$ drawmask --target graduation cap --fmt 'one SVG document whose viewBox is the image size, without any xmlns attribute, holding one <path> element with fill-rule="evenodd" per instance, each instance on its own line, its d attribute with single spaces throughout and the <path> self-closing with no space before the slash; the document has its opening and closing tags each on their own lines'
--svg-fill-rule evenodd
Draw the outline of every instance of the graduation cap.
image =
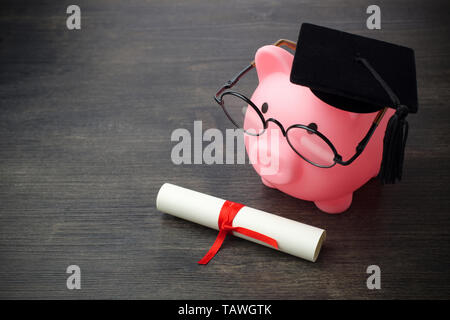
<svg viewBox="0 0 450 320">
<path fill-rule="evenodd" d="M 360 113 L 370 113 L 390 108 L 397 109 L 388 122 L 383 144 L 383 157 L 379 177 L 383 183 L 392 183 L 401 179 L 405 145 L 408 132 L 408 124 L 406 120 L 407 113 L 416 113 L 418 109 L 417 87 L 416 80 L 414 51 L 410 48 L 315 25 L 304 23 L 301 28 L 296 49 L 290 77 L 290 82 L 309 87 L 318 98 L 332 106 L 346 111 Z"/>
</svg>

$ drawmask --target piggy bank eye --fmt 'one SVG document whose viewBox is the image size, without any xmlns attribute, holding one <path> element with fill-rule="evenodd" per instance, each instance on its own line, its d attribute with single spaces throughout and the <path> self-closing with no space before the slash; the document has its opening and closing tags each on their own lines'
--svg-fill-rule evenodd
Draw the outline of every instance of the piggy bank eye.
<svg viewBox="0 0 450 320">
<path fill-rule="evenodd" d="M 310 123 L 307 127 L 316 131 L 318 130 L 318 127 L 316 123 Z M 314 133 L 310 131 L 306 131 L 309 133 L 307 134 L 312 134 Z"/>
<path fill-rule="evenodd" d="M 268 111 L 268 107 L 269 107 L 267 102 L 264 102 L 262 105 L 262 112 L 265 113 Z"/>
</svg>

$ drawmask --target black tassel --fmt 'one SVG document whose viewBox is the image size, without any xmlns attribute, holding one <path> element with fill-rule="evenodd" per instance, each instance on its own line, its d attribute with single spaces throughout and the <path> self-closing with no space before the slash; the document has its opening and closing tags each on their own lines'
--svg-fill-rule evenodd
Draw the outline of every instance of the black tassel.
<svg viewBox="0 0 450 320">
<path fill-rule="evenodd" d="M 383 88 L 390 98 L 392 105 L 396 110 L 395 114 L 390 119 L 387 125 L 383 145 L 383 155 L 380 170 L 378 176 L 383 184 L 394 184 L 396 180 L 400 181 L 402 177 L 402 172 L 404 157 L 404 153 L 408 132 L 408 123 L 406 120 L 409 110 L 407 106 L 401 104 L 399 99 L 390 87 L 376 71 L 366 59 L 358 56 L 355 59 L 364 65 Z"/>
<path fill-rule="evenodd" d="M 408 107 L 404 105 L 399 105 L 395 113 L 390 119 L 387 125 L 383 145 L 383 156 L 380 171 L 378 176 L 383 184 L 394 184 L 397 180 L 401 181 L 405 147 L 408 134 L 408 123 L 405 118 L 408 114 Z"/>
</svg>

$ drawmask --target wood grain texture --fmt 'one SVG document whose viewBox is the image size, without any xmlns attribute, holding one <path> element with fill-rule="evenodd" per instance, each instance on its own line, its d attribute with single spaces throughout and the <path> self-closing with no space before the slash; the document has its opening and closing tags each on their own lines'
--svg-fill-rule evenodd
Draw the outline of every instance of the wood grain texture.
<svg viewBox="0 0 450 320">
<path fill-rule="evenodd" d="M 61 299 L 100 298 L 173 299 L 177 298 L 338 299 L 450 298 L 449 205 L 450 42 L 449 1 L 381 1 L 383 30 L 371 31 L 365 28 L 365 9 L 372 2 L 356 1 L 199 1 L 79 1 L 82 12 L 82 30 L 70 31 L 65 28 L 67 1 L 26 2 L 22 1 L 1 1 L 0 18 L 0 298 L 57 298 Z M 412 47 L 416 54 L 420 106 L 418 114 L 409 117 L 411 129 L 406 154 L 404 182 L 391 186 L 381 186 L 378 181 L 371 181 L 355 193 L 352 207 L 342 215 L 329 215 L 319 212 L 312 203 L 299 200 L 263 186 L 250 165 L 173 165 L 170 159 L 172 130 L 182 127 L 193 131 L 193 120 L 203 120 L 204 129 L 216 127 L 223 130 L 230 125 L 212 99 L 217 87 L 248 63 L 257 48 L 280 38 L 296 39 L 301 22 L 310 22 Z M 156 192 L 165 181 L 228 199 L 326 229 L 328 237 L 317 262 L 312 263 L 235 238 L 228 238 L 220 252 L 207 267 L 196 264 L 215 239 L 216 232 L 160 213 L 155 208 Z M 382 289 L 373 291 L 366 289 L 366 267 L 373 264 L 380 265 L 382 272 Z M 82 290 L 66 290 L 66 266 L 78 264 L 82 271 Z"/>
</svg>

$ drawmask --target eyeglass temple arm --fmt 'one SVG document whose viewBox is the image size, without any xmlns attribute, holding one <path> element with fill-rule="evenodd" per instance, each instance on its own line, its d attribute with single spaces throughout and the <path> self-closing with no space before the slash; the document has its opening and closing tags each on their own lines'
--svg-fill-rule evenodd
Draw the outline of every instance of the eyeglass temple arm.
<svg viewBox="0 0 450 320">
<path fill-rule="evenodd" d="M 256 66 L 254 60 L 252 60 L 248 66 L 247 66 L 237 74 L 230 80 L 225 83 L 219 90 L 216 94 L 215 96 L 215 100 L 220 103 L 220 101 L 219 96 L 227 89 L 229 89 L 233 87 L 245 74 Z M 296 47 L 296 42 L 290 40 L 284 39 L 279 39 L 272 45 L 280 47 L 285 46 L 295 51 Z"/>
<path fill-rule="evenodd" d="M 388 107 L 385 107 L 377 113 L 368 132 L 365 136 L 358 144 L 356 148 L 356 152 L 349 160 L 345 161 L 343 161 L 339 159 L 336 159 L 339 161 L 336 161 L 342 165 L 348 165 L 352 163 L 363 151 L 364 150 L 373 134 L 387 111 Z"/>
<path fill-rule="evenodd" d="M 251 64 L 247 66 L 232 78 L 232 79 L 227 81 L 219 90 L 215 95 L 215 100 L 220 103 L 220 101 L 219 97 L 226 89 L 230 89 L 231 88 L 249 71 L 255 67 L 255 66 Z"/>
</svg>

